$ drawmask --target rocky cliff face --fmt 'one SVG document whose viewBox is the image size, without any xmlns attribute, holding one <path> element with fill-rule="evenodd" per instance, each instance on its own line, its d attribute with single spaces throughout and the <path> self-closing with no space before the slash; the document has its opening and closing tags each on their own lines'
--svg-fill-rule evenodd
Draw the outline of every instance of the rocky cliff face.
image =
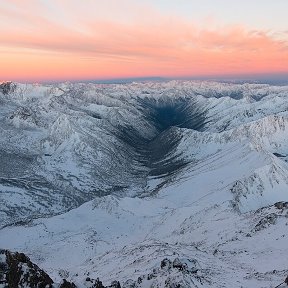
<svg viewBox="0 0 288 288">
<path fill-rule="evenodd" d="M 34 287 L 45 288 L 49 287 L 52 288 L 53 280 L 42 270 L 36 265 L 30 261 L 29 257 L 22 253 L 17 252 L 13 253 L 7 250 L 0 250 L 0 282 L 3 287 L 15 288 L 24 287 Z"/>
</svg>

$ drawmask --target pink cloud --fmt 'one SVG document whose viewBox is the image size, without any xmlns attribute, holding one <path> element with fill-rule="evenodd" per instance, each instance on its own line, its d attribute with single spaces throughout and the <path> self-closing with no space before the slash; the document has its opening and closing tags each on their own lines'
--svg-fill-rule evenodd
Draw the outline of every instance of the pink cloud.
<svg viewBox="0 0 288 288">
<path fill-rule="evenodd" d="M 0 25 L 1 41 L 0 47 L 6 51 L 1 53 L 0 60 L 4 68 L 0 74 L 1 79 L 8 74 L 21 76 L 33 78 L 33 73 L 38 77 L 45 79 L 50 77 L 59 78 L 98 78 L 155 75 L 166 76 L 194 76 L 198 75 L 288 72 L 288 56 L 287 39 L 272 37 L 270 32 L 250 30 L 241 26 L 218 27 L 213 29 L 202 28 L 193 23 L 185 22 L 178 18 L 166 17 L 144 6 L 142 11 L 148 11 L 152 15 L 149 22 L 144 14 L 137 20 L 119 21 L 101 18 L 93 19 L 93 12 L 89 13 L 87 18 L 80 16 L 87 14 L 68 15 L 60 21 L 55 18 L 48 17 L 47 8 L 40 5 L 38 1 L 27 1 L 33 12 L 23 12 L 22 6 L 24 1 L 13 0 L 11 5 L 0 7 L 0 15 L 5 15 L 6 21 L 11 22 L 11 30 Z M 77 6 L 75 1 L 60 0 L 58 5 L 59 13 L 63 13 L 65 6 L 74 2 L 75 10 Z M 110 0 L 107 5 L 112 3 L 119 6 L 119 2 Z M 130 10 L 134 9 L 131 1 L 127 0 L 125 4 L 131 4 Z M 75 26 L 65 25 L 75 20 Z M 89 9 L 95 8 L 91 0 Z M 23 25 L 12 25 L 14 21 Z M 22 75 L 25 70 L 26 74 Z"/>
</svg>

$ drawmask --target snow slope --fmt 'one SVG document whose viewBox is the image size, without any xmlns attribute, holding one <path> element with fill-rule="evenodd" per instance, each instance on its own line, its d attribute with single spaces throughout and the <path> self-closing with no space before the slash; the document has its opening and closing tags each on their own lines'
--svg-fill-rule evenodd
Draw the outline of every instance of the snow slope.
<svg viewBox="0 0 288 288">
<path fill-rule="evenodd" d="M 106 286 L 115 279 L 125 287 L 183 287 L 276 287 L 288 274 L 287 246 L 288 228 L 288 157 L 288 87 L 259 84 L 230 84 L 209 82 L 172 81 L 165 83 L 135 83 L 124 85 L 64 84 L 43 86 L 18 84 L 8 93 L 0 93 L 0 100 L 3 105 L 0 116 L 1 126 L 0 153 L 2 158 L 0 181 L 1 214 L 0 247 L 24 252 L 56 282 L 60 282 L 64 276 L 80 287 L 89 287 L 86 277 L 100 278 Z"/>
</svg>

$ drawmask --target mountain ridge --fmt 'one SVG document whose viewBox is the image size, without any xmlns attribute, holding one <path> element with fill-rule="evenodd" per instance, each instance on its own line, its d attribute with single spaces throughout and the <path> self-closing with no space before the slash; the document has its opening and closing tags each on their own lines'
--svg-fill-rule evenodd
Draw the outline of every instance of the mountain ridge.
<svg viewBox="0 0 288 288">
<path fill-rule="evenodd" d="M 106 286 L 115 280 L 130 287 L 170 287 L 177 283 L 182 287 L 261 287 L 280 283 L 288 271 L 287 259 L 279 256 L 287 253 L 288 217 L 286 203 L 288 199 L 287 187 L 288 181 L 287 148 L 288 87 L 262 84 L 232 84 L 212 82 L 171 81 L 166 83 L 96 84 L 69 83 L 42 85 L 11 83 L 12 87 L 7 93 L 0 90 L 0 101 L 3 107 L 0 113 L 1 132 L 0 149 L 2 163 L 0 173 L 0 196 L 3 206 L 1 213 L 0 248 L 25 252 L 39 267 L 43 267 L 54 281 L 60 283 L 62 272 L 78 287 L 88 287 L 85 278 L 101 279 Z M 172 264 L 176 258 L 187 263 L 198 263 L 197 274 L 181 274 Z"/>
</svg>

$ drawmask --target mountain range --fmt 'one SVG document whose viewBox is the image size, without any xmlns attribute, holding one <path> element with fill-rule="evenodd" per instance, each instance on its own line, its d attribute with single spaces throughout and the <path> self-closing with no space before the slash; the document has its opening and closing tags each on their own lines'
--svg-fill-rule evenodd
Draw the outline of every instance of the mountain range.
<svg viewBox="0 0 288 288">
<path fill-rule="evenodd" d="M 116 84 L 67 83 L 55 84 L 26 84 L 7 82 L 0 84 L 0 202 L 0 267 L 5 267 L 0 274 L 0 287 L 7 287 L 9 264 L 15 258 L 27 273 L 27 266 L 43 271 L 46 284 L 55 287 L 69 283 L 79 287 L 127 287 L 274 287 L 283 282 L 288 275 L 288 189 L 288 86 L 274 86 L 266 84 L 205 82 L 206 81 L 175 81 Z M 27 280 L 15 287 L 38 287 Z"/>
</svg>

